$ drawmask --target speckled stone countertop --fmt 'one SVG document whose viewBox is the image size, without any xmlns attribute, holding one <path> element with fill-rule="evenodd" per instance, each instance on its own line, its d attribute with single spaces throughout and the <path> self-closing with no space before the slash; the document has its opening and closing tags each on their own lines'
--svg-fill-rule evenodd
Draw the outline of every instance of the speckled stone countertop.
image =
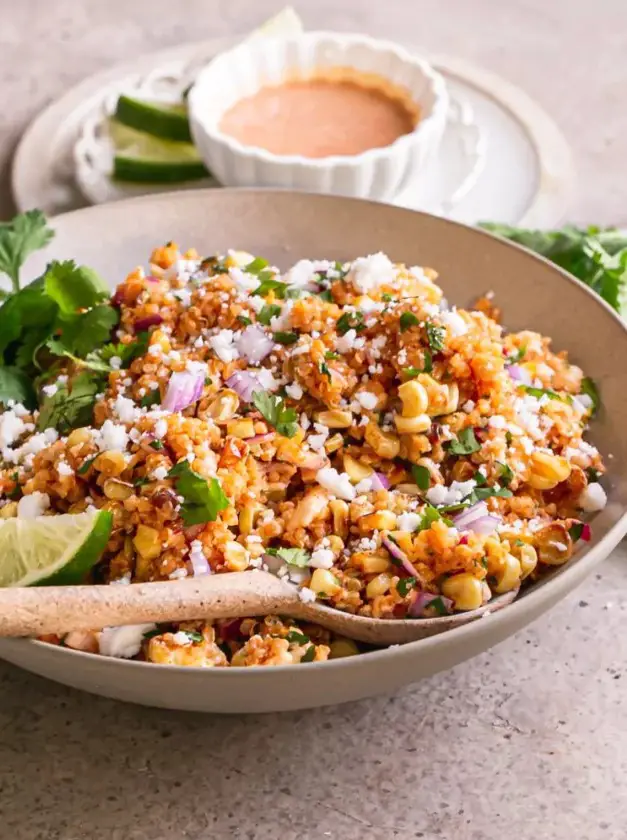
<svg viewBox="0 0 627 840">
<path fill-rule="evenodd" d="M 391 838 L 441 840 L 622 840 L 626 837 L 627 704 L 625 700 L 627 552 L 624 545 L 579 590 L 532 627 L 477 659 L 393 696 L 309 712 L 242 718 L 223 718 L 141 709 L 81 694 L 0 664 L 0 837 L 15 840 L 310 840 L 387 840 Z M 380 5 L 359 0 L 295 0 L 308 27 L 359 30 L 386 37 L 411 39 L 434 52 L 457 54 L 499 72 L 528 91 L 555 117 L 572 142 L 580 175 L 580 191 L 571 219 L 581 222 L 627 224 L 627 118 L 623 100 L 627 84 L 627 5 L 621 0 L 601 0 L 594 5 L 572 0 L 419 0 L 388 0 Z M 281 6 L 279 0 L 178 0 L 144 0 L 79 3 L 74 0 L 21 0 L 3 7 L 0 42 L 3 118 L 0 122 L 0 219 L 11 214 L 7 164 L 21 132 L 39 110 L 83 77 L 136 53 L 213 35 L 247 31 Z"/>
</svg>

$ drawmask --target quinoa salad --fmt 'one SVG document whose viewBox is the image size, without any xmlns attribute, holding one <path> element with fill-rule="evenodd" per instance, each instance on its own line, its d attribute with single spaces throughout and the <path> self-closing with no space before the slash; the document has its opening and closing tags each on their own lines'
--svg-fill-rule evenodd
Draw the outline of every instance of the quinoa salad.
<svg viewBox="0 0 627 840">
<path fill-rule="evenodd" d="M 106 549 L 88 572 L 87 582 L 117 585 L 264 569 L 291 580 L 303 599 L 371 618 L 422 618 L 475 609 L 567 562 L 591 535 L 587 517 L 606 505 L 599 451 L 582 437 L 599 403 L 596 388 L 546 337 L 530 331 L 507 333 L 499 324 L 500 315 L 489 293 L 467 311 L 446 302 L 434 269 L 395 264 L 381 252 L 344 263 L 303 259 L 283 274 L 260 257 L 236 251 L 205 258 L 172 242 L 154 249 L 147 268 L 135 268 L 110 296 L 99 279 L 74 263 L 51 263 L 43 280 L 22 289 L 0 308 L 14 307 L 12 334 L 0 331 L 3 357 L 16 382 L 0 391 L 0 517 L 25 519 L 106 509 L 112 517 Z M 164 664 L 210 667 L 297 664 L 355 654 L 367 648 L 314 625 L 272 615 L 241 619 L 111 628 L 44 637 L 45 641 L 95 653 Z M 26 295 L 50 296 L 53 303 L 45 327 L 14 304 Z"/>
</svg>

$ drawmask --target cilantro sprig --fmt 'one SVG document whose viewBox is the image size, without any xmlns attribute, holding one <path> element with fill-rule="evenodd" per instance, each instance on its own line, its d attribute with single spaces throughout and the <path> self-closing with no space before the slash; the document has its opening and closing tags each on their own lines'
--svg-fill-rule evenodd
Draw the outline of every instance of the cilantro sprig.
<svg viewBox="0 0 627 840">
<path fill-rule="evenodd" d="M 449 453 L 456 455 L 466 455 L 479 451 L 480 445 L 476 438 L 474 430 L 471 426 L 459 432 L 457 439 L 449 442 L 447 446 Z"/>
<path fill-rule="evenodd" d="M 287 564 L 302 568 L 304 568 L 308 565 L 311 555 L 307 550 L 300 548 L 267 548 L 266 553 L 277 557 L 282 560 Z"/>
<path fill-rule="evenodd" d="M 297 415 L 294 409 L 286 407 L 284 400 L 280 397 L 264 391 L 253 392 L 252 401 L 254 405 L 268 423 L 275 428 L 278 433 L 289 438 L 294 437 L 298 430 Z"/>
<path fill-rule="evenodd" d="M 16 216 L 9 222 L 0 223 L 0 273 L 6 274 L 11 281 L 13 293 L 19 292 L 20 287 L 20 271 L 24 263 L 30 254 L 46 246 L 54 236 L 54 231 L 48 226 L 46 218 L 40 210 L 31 210 Z M 2 291 L 1 296 L 5 297 L 6 293 Z"/>
<path fill-rule="evenodd" d="M 192 469 L 188 461 L 184 460 L 176 464 L 169 472 L 167 477 L 174 478 L 177 493 L 183 497 L 184 501 L 181 507 L 181 515 L 186 526 L 201 524 L 215 521 L 220 511 L 229 507 L 230 503 L 217 478 L 212 478 L 208 481 Z"/>
</svg>

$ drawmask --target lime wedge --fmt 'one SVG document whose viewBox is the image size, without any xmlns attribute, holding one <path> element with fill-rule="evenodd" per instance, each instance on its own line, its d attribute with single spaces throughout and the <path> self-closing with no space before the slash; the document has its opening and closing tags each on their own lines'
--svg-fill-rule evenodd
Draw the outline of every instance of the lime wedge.
<svg viewBox="0 0 627 840">
<path fill-rule="evenodd" d="M 163 139 L 188 143 L 192 141 L 189 125 L 186 106 L 182 103 L 171 104 L 140 100 L 129 96 L 121 95 L 118 100 L 115 113 L 115 119 L 124 125 Z"/>
<path fill-rule="evenodd" d="M 161 139 L 127 126 L 112 118 L 109 122 L 109 133 L 115 149 L 113 177 L 119 180 L 146 183 L 173 183 L 199 179 L 208 176 L 207 171 L 193 144 Z"/>
<path fill-rule="evenodd" d="M 95 511 L 72 515 L 41 516 L 31 519 L 12 518 L 0 521 L 0 586 L 63 585 L 80 583 L 88 572 L 99 560 L 110 536 L 112 525 L 112 514 L 107 511 Z"/>
<path fill-rule="evenodd" d="M 259 37 L 284 37 L 299 34 L 304 30 L 303 23 L 296 11 L 291 6 L 287 6 L 280 12 L 268 20 L 252 33 L 246 40 L 255 40 Z"/>
</svg>

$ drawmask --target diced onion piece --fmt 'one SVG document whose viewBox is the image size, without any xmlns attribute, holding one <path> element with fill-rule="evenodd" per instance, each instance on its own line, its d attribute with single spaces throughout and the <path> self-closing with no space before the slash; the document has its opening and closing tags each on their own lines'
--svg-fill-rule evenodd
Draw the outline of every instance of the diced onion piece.
<svg viewBox="0 0 627 840">
<path fill-rule="evenodd" d="M 182 371 L 172 373 L 167 388 L 166 393 L 161 406 L 165 411 L 177 412 L 181 411 L 200 399 L 204 386 L 205 374 L 201 371 Z"/>
</svg>

